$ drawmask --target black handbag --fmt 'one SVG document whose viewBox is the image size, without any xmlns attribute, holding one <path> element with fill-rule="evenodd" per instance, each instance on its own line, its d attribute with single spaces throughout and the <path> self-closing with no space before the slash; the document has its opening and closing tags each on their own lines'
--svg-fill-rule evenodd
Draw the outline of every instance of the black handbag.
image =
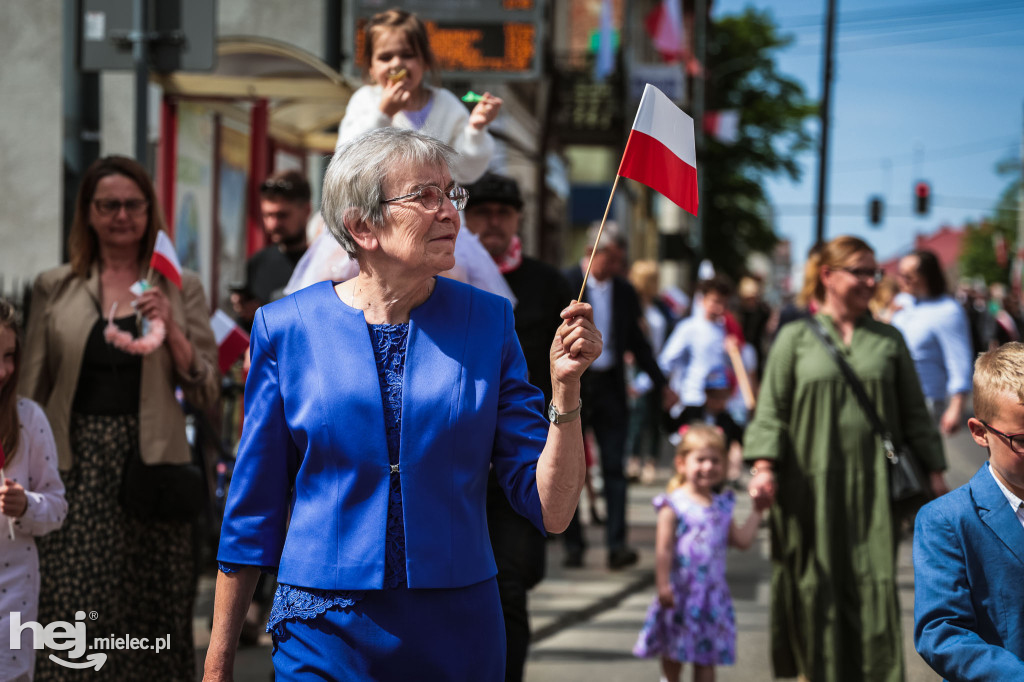
<svg viewBox="0 0 1024 682">
<path fill-rule="evenodd" d="M 193 463 L 147 465 L 142 461 L 139 448 L 135 447 L 126 460 L 120 492 L 120 500 L 122 507 L 128 515 L 141 521 L 174 522 L 192 522 L 202 513 L 208 501 L 207 486 L 201 467 Z"/>
<path fill-rule="evenodd" d="M 841 355 L 819 320 L 812 316 L 806 320 L 809 326 L 825 347 L 842 372 L 876 433 L 881 439 L 887 460 L 889 464 L 888 470 L 889 492 L 890 500 L 894 503 L 906 503 L 914 501 L 923 501 L 931 496 L 926 476 L 917 458 L 905 445 L 898 447 L 894 445 L 891 433 L 884 425 L 866 394 L 862 384 L 846 361 Z"/>
</svg>

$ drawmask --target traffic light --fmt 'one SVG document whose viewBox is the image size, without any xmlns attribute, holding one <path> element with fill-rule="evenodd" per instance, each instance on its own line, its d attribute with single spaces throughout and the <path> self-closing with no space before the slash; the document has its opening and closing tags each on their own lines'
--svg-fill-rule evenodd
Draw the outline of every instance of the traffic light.
<svg viewBox="0 0 1024 682">
<path fill-rule="evenodd" d="M 884 213 L 884 200 L 880 197 L 876 196 L 869 199 L 868 209 L 869 221 L 871 225 L 878 225 L 882 222 Z"/>
<path fill-rule="evenodd" d="M 922 216 L 928 214 L 930 206 L 931 190 L 930 185 L 926 182 L 920 181 L 915 184 L 914 192 L 915 206 L 915 213 Z"/>
</svg>

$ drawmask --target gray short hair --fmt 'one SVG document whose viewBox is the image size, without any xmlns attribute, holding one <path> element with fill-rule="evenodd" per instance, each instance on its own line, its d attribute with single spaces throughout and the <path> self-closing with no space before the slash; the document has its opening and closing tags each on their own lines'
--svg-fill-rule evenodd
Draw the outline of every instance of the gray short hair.
<svg viewBox="0 0 1024 682">
<path fill-rule="evenodd" d="M 345 214 L 354 208 L 359 218 L 379 227 L 384 225 L 388 209 L 385 201 L 384 187 L 393 169 L 419 165 L 432 165 L 450 169 L 457 158 L 455 150 L 445 143 L 413 130 L 392 128 L 381 128 L 364 133 L 340 146 L 336 151 L 326 171 L 323 184 L 321 210 L 330 233 L 350 256 L 357 256 L 357 246 L 345 224 Z"/>
<path fill-rule="evenodd" d="M 627 245 L 627 241 L 617 222 L 612 220 L 607 220 L 602 231 L 600 227 L 600 222 L 593 222 L 587 231 L 587 248 L 593 250 L 596 244 L 598 246 L 597 251 L 601 251 L 611 245 L 615 245 L 625 250 Z M 597 238 L 600 230 L 601 237 L 600 244 L 597 244 Z"/>
</svg>

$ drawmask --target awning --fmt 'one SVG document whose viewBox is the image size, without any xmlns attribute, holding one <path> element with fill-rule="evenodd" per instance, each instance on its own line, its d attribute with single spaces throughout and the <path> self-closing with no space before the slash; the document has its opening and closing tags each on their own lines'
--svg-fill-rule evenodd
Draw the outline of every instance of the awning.
<svg viewBox="0 0 1024 682">
<path fill-rule="evenodd" d="M 269 135 L 276 140 L 299 148 L 330 153 L 334 150 L 337 126 L 343 117 L 348 100 L 358 86 L 313 55 L 292 45 L 266 38 L 250 36 L 226 36 L 218 40 L 216 68 L 209 72 L 177 72 L 165 75 L 154 74 L 153 81 L 159 84 L 167 95 L 206 101 L 223 116 L 245 122 L 249 120 L 248 106 L 238 107 L 238 103 L 267 100 L 269 112 Z"/>
</svg>

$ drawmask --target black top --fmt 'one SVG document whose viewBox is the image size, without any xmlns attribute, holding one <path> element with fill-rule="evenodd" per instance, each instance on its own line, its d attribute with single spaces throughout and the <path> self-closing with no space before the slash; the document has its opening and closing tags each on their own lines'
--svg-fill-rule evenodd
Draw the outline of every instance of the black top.
<svg viewBox="0 0 1024 682">
<path fill-rule="evenodd" d="M 107 322 L 101 318 L 93 325 L 85 346 L 78 383 L 72 406 L 72 412 L 90 415 L 118 415 L 137 414 L 139 409 L 142 357 L 121 351 L 107 342 L 102 334 Z M 131 315 L 114 320 L 117 327 L 134 335 L 138 335 L 135 316 Z"/>
<path fill-rule="evenodd" d="M 271 245 L 255 253 L 247 262 L 247 278 L 246 287 L 248 294 L 262 305 L 280 298 L 298 262 L 306 250 L 282 252 L 276 245 Z"/>
</svg>

